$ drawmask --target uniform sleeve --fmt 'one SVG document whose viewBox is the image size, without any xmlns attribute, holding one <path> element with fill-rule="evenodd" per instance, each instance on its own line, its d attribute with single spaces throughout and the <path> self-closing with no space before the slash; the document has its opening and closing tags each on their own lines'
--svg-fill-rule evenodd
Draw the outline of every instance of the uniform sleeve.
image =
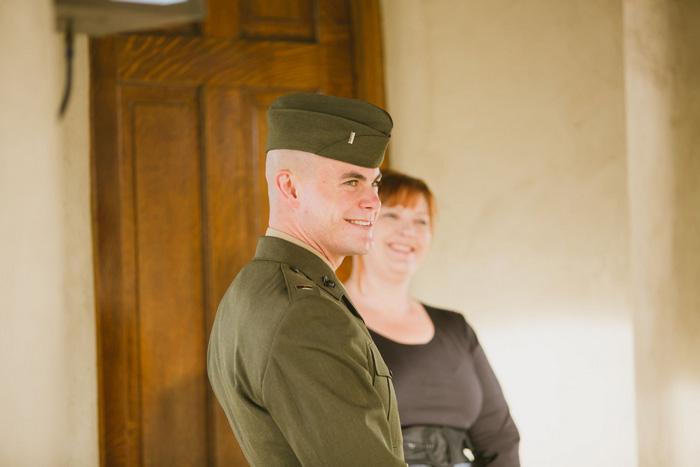
<svg viewBox="0 0 700 467">
<path fill-rule="evenodd" d="M 306 466 L 405 466 L 402 456 L 399 419 L 389 420 L 390 409 L 397 413 L 395 407 L 386 407 L 387 393 L 381 394 L 382 390 L 391 392 L 390 403 L 396 404 L 388 372 L 384 375 L 375 367 L 371 340 L 361 332 L 361 323 L 344 308 L 322 299 L 307 299 L 292 303 L 276 333 L 262 382 L 263 402 L 302 464 Z"/>
<path fill-rule="evenodd" d="M 468 432 L 476 451 L 488 457 L 497 454 L 495 459 L 488 467 L 519 467 L 519 444 L 520 438 L 518 430 L 512 418 L 500 385 L 491 367 L 473 329 L 465 323 L 470 348 L 474 361 L 475 369 L 481 384 L 483 396 L 482 408 L 478 417 Z"/>
</svg>

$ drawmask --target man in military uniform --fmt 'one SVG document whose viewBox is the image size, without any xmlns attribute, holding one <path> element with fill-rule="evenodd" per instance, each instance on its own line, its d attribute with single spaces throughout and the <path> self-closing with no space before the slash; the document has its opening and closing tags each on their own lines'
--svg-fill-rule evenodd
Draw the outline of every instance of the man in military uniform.
<svg viewBox="0 0 700 467">
<path fill-rule="evenodd" d="M 383 110 L 364 101 L 312 94 L 287 94 L 275 100 L 268 111 L 268 130 L 266 174 L 270 204 L 269 230 L 258 242 L 255 258 L 241 270 L 220 303 L 210 339 L 208 354 L 208 376 L 244 453 L 252 466 L 404 466 L 400 424 L 390 372 L 334 272 L 346 255 L 365 254 L 372 245 L 372 229 L 380 204 L 377 194 L 379 169 L 392 129 L 391 117 Z"/>
</svg>

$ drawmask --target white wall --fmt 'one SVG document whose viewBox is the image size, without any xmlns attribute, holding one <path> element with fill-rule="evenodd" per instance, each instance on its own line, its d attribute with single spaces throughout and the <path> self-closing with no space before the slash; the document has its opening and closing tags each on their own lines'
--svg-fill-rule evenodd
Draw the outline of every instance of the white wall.
<svg viewBox="0 0 700 467">
<path fill-rule="evenodd" d="M 0 387 L 0 466 L 98 466 L 97 406 L 94 309 L 90 220 L 87 65 L 87 41 L 85 37 L 77 37 L 75 80 L 68 114 L 62 122 L 57 117 L 64 79 L 62 39 L 55 31 L 52 1 L 1 0 L 0 5 L 0 218 Z"/>
<path fill-rule="evenodd" d="M 621 1 L 549 1 L 382 0 L 387 107 L 396 122 L 391 144 L 391 166 L 424 178 L 435 190 L 441 211 L 432 253 L 413 286 L 414 294 L 427 302 L 463 312 L 476 329 L 500 379 L 522 436 L 521 455 L 524 466 L 637 466 L 633 322 L 629 291 L 630 235 L 626 156 L 622 8 Z"/>
</svg>

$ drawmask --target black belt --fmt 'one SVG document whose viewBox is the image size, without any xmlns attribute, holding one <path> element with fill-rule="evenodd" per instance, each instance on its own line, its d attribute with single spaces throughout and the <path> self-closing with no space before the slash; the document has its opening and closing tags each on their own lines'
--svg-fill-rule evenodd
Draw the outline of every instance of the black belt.
<svg viewBox="0 0 700 467">
<path fill-rule="evenodd" d="M 405 460 L 409 465 L 426 465 L 436 467 L 452 467 L 456 465 L 460 467 L 482 467 L 493 461 L 495 456 L 487 458 L 481 456 L 474 450 L 465 430 L 442 426 L 426 426 L 421 425 L 402 428 L 404 454 Z"/>
</svg>

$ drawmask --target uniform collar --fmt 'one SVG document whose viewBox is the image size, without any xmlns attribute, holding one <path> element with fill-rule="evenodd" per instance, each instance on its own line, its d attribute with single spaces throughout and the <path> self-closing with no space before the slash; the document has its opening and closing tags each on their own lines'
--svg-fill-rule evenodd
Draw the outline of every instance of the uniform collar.
<svg viewBox="0 0 700 467">
<path fill-rule="evenodd" d="M 329 260 L 318 251 L 311 246 L 304 242 L 282 231 L 268 227 L 265 236 L 272 237 L 277 237 L 292 243 L 305 249 L 313 253 L 327 263 L 329 267 L 334 270 L 332 265 Z"/>
<path fill-rule="evenodd" d="M 347 295 L 343 286 L 335 274 L 331 266 L 317 255 L 302 246 L 290 241 L 274 236 L 264 236 L 259 239 L 255 255 L 255 260 L 280 262 L 289 265 L 293 270 L 297 269 L 320 287 L 338 300 Z"/>
</svg>

